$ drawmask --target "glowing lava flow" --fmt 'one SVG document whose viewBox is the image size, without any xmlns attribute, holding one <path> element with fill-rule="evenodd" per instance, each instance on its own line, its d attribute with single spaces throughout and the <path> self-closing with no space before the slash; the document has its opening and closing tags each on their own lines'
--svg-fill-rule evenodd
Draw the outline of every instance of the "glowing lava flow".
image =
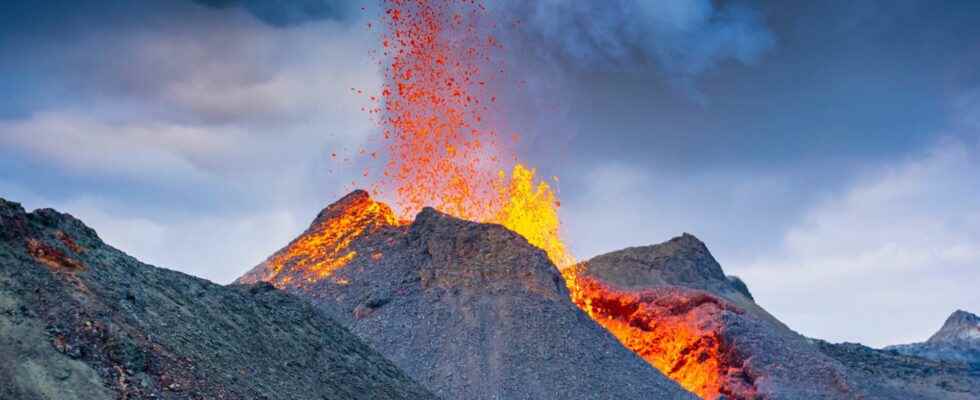
<svg viewBox="0 0 980 400">
<path fill-rule="evenodd" d="M 262 272 L 250 272 L 238 280 L 243 283 L 269 282 L 278 287 L 283 287 L 291 283 L 298 286 L 328 278 L 336 271 L 344 266 L 359 254 L 350 248 L 350 244 L 360 236 L 375 232 L 380 229 L 401 224 L 387 205 L 371 200 L 366 192 L 357 191 L 325 209 L 306 232 L 264 263 L 270 268 L 257 270 Z M 292 282 L 294 278 L 293 271 L 301 272 L 302 281 Z M 281 274 L 288 265 L 290 273 Z"/>
<path fill-rule="evenodd" d="M 723 300 L 703 292 L 677 288 L 652 291 L 627 292 L 614 289 L 594 279 L 582 276 L 574 266 L 562 271 L 570 289 L 573 301 L 594 320 L 615 336 L 622 344 L 685 388 L 704 399 L 715 400 L 723 394 L 732 399 L 755 399 L 755 388 L 742 370 L 738 359 L 725 344 L 719 333 L 721 329 L 720 312 L 726 310 L 741 313 L 739 309 Z"/>
<path fill-rule="evenodd" d="M 502 48 L 485 24 L 486 10 L 479 0 L 383 0 L 382 39 L 385 82 L 375 110 L 383 127 L 387 158 L 383 176 L 372 191 L 394 197 L 402 218 L 410 218 L 427 205 L 461 218 L 504 225 L 544 251 L 561 270 L 575 304 L 620 340 L 628 348 L 691 391 L 711 400 L 722 394 L 721 342 L 712 329 L 704 330 L 694 318 L 710 314 L 719 305 L 706 300 L 691 306 L 697 309 L 696 313 L 672 312 L 692 300 L 682 295 L 666 298 L 647 293 L 620 293 L 578 275 L 572 266 L 575 262 L 560 236 L 559 203 L 549 184 L 535 179 L 535 171 L 520 164 L 493 127 L 500 116 L 495 110 L 494 79 L 505 71 L 496 63 L 495 53 Z M 342 246 L 338 246 L 338 262 L 346 262 Z M 319 269 L 330 272 L 336 266 L 326 265 Z M 665 306 L 656 302 L 674 302 Z M 512 169 L 509 177 L 503 170 Z"/>
<path fill-rule="evenodd" d="M 515 158 L 505 152 L 505 148 L 488 117 L 497 115 L 491 107 L 496 101 L 491 88 L 495 75 L 504 71 L 495 62 L 494 52 L 502 48 L 481 21 L 485 20 L 485 7 L 477 0 L 385 0 L 382 41 L 386 66 L 380 107 L 371 111 L 379 113 L 387 142 L 388 161 L 385 166 L 384 177 L 373 191 L 380 192 L 393 188 L 396 202 L 403 218 L 414 216 L 422 207 L 433 206 L 441 211 L 464 219 L 501 224 L 523 236 L 532 244 L 546 251 L 556 266 L 570 265 L 574 261 L 559 235 L 558 201 L 550 186 L 544 182 L 535 182 L 535 171 L 515 162 L 509 180 L 504 172 L 506 159 Z"/>
</svg>

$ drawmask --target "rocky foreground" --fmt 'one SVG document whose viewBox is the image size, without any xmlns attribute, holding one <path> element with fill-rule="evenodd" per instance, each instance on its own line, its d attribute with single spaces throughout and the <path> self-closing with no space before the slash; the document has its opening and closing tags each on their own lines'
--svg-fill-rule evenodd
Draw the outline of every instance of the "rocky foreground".
<svg viewBox="0 0 980 400">
<path fill-rule="evenodd" d="M 73 217 L 47 209 L 27 213 L 17 204 L 0 199 L 0 400 L 137 399 L 432 399 L 436 398 L 344 328 L 308 304 L 267 284 L 225 287 L 187 275 L 146 265 L 103 243 L 94 231 Z"/>
</svg>

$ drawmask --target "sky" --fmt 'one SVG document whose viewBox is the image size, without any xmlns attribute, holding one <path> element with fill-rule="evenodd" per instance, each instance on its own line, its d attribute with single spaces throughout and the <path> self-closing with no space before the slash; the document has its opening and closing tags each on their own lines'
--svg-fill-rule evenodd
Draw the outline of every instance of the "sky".
<svg viewBox="0 0 980 400">
<path fill-rule="evenodd" d="M 490 19 L 521 22 L 498 32 L 507 76 L 520 84 L 501 84 L 501 111 L 508 129 L 520 133 L 519 156 L 545 176 L 557 175 L 564 235 L 579 260 L 628 246 L 654 244 L 688 231 L 704 240 L 727 273 L 742 276 L 761 305 L 796 330 L 810 337 L 880 346 L 926 340 L 955 308 L 980 312 L 980 71 L 980 6 L 977 2 L 865 1 L 786 2 L 782 1 L 633 1 L 487 1 Z M 302 232 L 320 209 L 345 194 L 361 169 L 330 158 L 378 141 L 379 127 L 361 108 L 371 104 L 350 88 L 379 88 L 384 81 L 376 57 L 378 34 L 365 26 L 378 14 L 377 2 L 238 0 L 59 1 L 35 2 L 15 0 L 0 4 L 0 196 L 33 208 L 52 207 L 75 215 L 97 230 L 104 240 L 146 262 L 227 284 Z"/>
</svg>

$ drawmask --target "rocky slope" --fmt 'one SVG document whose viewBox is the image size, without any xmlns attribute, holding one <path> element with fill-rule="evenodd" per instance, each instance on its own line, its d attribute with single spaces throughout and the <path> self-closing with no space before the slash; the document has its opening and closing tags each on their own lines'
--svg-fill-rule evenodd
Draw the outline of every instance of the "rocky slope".
<svg viewBox="0 0 980 400">
<path fill-rule="evenodd" d="M 939 331 L 929 338 L 926 342 L 892 346 L 884 348 L 903 354 L 917 356 L 933 360 L 957 362 L 970 365 L 980 371 L 980 317 L 967 311 L 957 310 L 949 316 Z"/>
<path fill-rule="evenodd" d="M 659 245 L 630 248 L 599 256 L 577 266 L 570 274 L 576 303 L 617 336 L 621 342 L 690 390 L 708 399 L 834 399 L 977 398 L 976 378 L 963 366 L 936 365 L 920 358 L 908 357 L 897 360 L 893 354 L 867 348 L 825 343 L 808 339 L 794 332 L 755 303 L 745 284 L 736 278 L 725 275 L 704 244 L 691 235 L 686 234 Z"/>
<path fill-rule="evenodd" d="M 241 282 L 267 281 L 308 299 L 331 314 L 426 387 L 445 399 L 691 399 L 695 398 L 625 348 L 572 304 L 562 276 L 542 251 L 531 246 L 524 239 L 500 226 L 467 222 L 425 208 L 412 223 L 397 222 L 388 207 L 371 200 L 365 192 L 356 191 L 324 210 L 305 233 L 241 278 Z"/>
<path fill-rule="evenodd" d="M 95 232 L 73 217 L 47 209 L 27 213 L 17 204 L 0 199 L 0 361 L 0 398 L 7 400 L 73 399 L 435 399 L 432 395 L 345 329 L 308 304 L 266 285 L 224 287 L 176 272 L 145 265 L 103 243 Z"/>
<path fill-rule="evenodd" d="M 850 343 L 831 344 L 820 340 L 810 340 L 825 354 L 842 363 L 847 369 L 853 380 L 861 383 L 867 399 L 950 399 L 975 400 L 980 398 L 980 369 L 970 367 L 962 363 L 936 361 L 914 356 L 905 355 L 892 351 L 877 350 L 860 344 Z"/>
</svg>

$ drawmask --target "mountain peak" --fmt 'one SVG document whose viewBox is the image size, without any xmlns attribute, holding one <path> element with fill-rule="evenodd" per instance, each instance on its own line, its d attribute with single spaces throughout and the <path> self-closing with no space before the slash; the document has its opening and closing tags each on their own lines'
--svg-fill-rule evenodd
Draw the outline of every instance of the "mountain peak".
<svg viewBox="0 0 980 400">
<path fill-rule="evenodd" d="M 972 313 L 962 310 L 957 310 L 949 316 L 940 330 L 927 340 L 931 343 L 957 341 L 969 341 L 980 342 L 980 317 Z"/>
<path fill-rule="evenodd" d="M 25 212 L 24 208 L 22 207 L 20 203 L 9 201 L 0 197 L 0 217 L 4 217 L 11 216 L 17 214 L 24 214 Z"/>
<path fill-rule="evenodd" d="M 357 212 L 366 208 L 377 207 L 377 213 L 384 221 L 395 221 L 391 224 L 396 224 L 397 220 L 389 206 L 383 203 L 374 201 L 366 191 L 359 189 L 353 191 L 321 210 L 311 224 L 311 229 L 339 216 L 346 214 L 352 214 Z"/>
<path fill-rule="evenodd" d="M 352 242 L 365 234 L 402 225 L 388 205 L 373 200 L 365 190 L 355 190 L 322 210 L 313 221 L 307 230 L 282 249 L 241 277 L 235 282 L 242 283 L 255 283 L 261 281 L 268 281 L 279 287 L 292 280 L 303 281 L 314 281 L 328 277 L 358 255 L 358 251 L 351 247 Z"/>
<path fill-rule="evenodd" d="M 700 289 L 707 289 L 718 286 L 728 287 L 730 284 L 720 265 L 713 257 L 705 244 L 695 236 L 687 233 L 662 243 L 653 245 L 627 248 L 595 257 L 584 264 L 584 272 L 597 276 L 605 282 L 611 283 L 624 289 L 657 287 L 667 285 L 677 285 Z"/>
<path fill-rule="evenodd" d="M 257 273 L 239 280 L 266 279 L 285 291 L 305 298 L 347 327 L 436 394 L 447 399 L 592 399 L 595 392 L 618 398 L 691 398 L 681 388 L 630 352 L 586 316 L 570 301 L 567 286 L 545 252 L 501 225 L 464 220 L 428 207 L 422 209 L 409 224 L 388 220 L 387 207 L 373 201 L 364 193 L 352 193 L 326 209 L 307 233 L 270 258 L 257 269 L 273 273 L 270 280 Z M 358 220 L 364 214 L 382 221 L 351 236 L 336 237 L 325 235 L 341 220 Z M 344 245 L 338 253 L 336 243 Z M 372 214 L 358 210 L 375 210 Z"/>
</svg>

